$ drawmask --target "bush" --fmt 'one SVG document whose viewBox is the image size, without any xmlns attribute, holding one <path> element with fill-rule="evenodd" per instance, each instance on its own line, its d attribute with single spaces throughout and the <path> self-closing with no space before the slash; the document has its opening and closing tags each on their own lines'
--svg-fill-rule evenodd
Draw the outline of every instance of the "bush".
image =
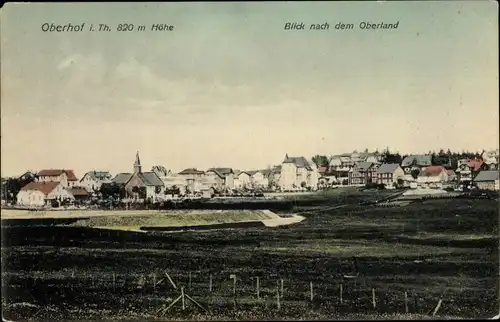
<svg viewBox="0 0 500 322">
<path fill-rule="evenodd" d="M 381 190 L 385 189 L 385 184 L 369 183 L 368 182 L 365 186 L 365 189 L 376 189 Z"/>
</svg>

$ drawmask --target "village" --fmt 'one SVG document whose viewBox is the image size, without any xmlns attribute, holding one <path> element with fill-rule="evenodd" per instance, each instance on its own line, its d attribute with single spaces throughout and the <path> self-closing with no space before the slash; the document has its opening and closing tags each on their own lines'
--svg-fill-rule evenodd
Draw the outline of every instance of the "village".
<svg viewBox="0 0 500 322">
<path fill-rule="evenodd" d="M 346 186 L 366 187 L 380 189 L 411 189 L 429 191 L 435 190 L 460 191 L 473 189 L 480 190 L 499 190 L 499 173 L 498 169 L 499 149 L 480 153 L 464 153 L 451 155 L 451 151 L 420 155 L 402 155 L 389 153 L 388 149 L 382 152 L 358 152 L 346 153 L 329 157 L 316 155 L 312 158 L 285 155 L 281 163 L 265 169 L 251 170 L 240 170 L 229 167 L 217 167 L 204 170 L 193 168 L 187 168 L 177 173 L 159 165 L 153 166 L 150 171 L 143 171 L 139 152 L 136 153 L 135 160 L 129 171 L 113 175 L 109 171 L 97 170 L 90 170 L 79 178 L 73 169 L 44 169 L 37 171 L 28 171 L 18 177 L 2 178 L 2 205 L 30 208 L 96 204 L 110 199 L 123 202 L 136 203 L 148 202 L 153 203 L 179 198 L 252 197 L 285 193 L 309 192 Z"/>
</svg>

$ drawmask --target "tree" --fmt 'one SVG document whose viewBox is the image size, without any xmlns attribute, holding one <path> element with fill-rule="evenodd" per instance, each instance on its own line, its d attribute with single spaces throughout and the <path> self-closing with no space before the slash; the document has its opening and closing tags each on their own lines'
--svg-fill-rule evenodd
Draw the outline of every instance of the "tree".
<svg viewBox="0 0 500 322">
<path fill-rule="evenodd" d="M 103 200 L 106 200 L 111 198 L 117 200 L 118 200 L 125 197 L 125 190 L 123 185 L 115 183 L 116 182 L 112 182 L 110 183 L 103 183 L 100 188 L 99 191 L 101 195 Z"/>
<path fill-rule="evenodd" d="M 321 155 L 316 155 L 312 157 L 312 161 L 316 164 L 317 167 L 325 166 L 328 165 L 329 161 L 327 156 Z"/>
<path fill-rule="evenodd" d="M 307 186 L 307 183 L 304 181 L 301 182 L 301 187 L 304 188 Z"/>
<path fill-rule="evenodd" d="M 400 165 L 403 159 L 401 155 L 398 152 L 394 153 L 390 152 L 389 148 L 387 148 L 382 154 L 382 162 L 384 163 L 388 163 L 393 164 L 395 163 Z"/>
<path fill-rule="evenodd" d="M 5 194 L 6 200 L 6 201 L 11 202 L 15 202 L 16 200 L 17 195 L 21 189 L 23 187 L 30 183 L 35 181 L 36 177 L 36 176 L 32 174 L 19 178 L 11 178 L 7 179 L 4 185 L 3 189 Z"/>
</svg>

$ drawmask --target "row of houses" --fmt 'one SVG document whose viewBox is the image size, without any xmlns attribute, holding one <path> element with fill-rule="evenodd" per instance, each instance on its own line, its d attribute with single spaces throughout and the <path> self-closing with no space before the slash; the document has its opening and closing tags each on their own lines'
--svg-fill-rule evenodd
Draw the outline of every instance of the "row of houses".
<svg viewBox="0 0 500 322">
<path fill-rule="evenodd" d="M 451 182 L 474 182 L 479 186 L 489 189 L 498 189 L 498 155 L 494 153 L 485 154 L 485 159 L 469 159 L 459 160 L 457 170 L 453 171 L 445 166 L 432 165 L 431 155 L 411 155 L 404 158 L 400 164 L 382 162 L 383 158 L 380 153 L 355 153 L 338 155 L 330 158 L 328 165 L 318 167 L 313 161 L 304 157 L 291 157 L 286 154 L 280 165 L 258 170 L 240 170 L 227 167 L 215 167 L 204 170 L 193 168 L 186 168 L 176 174 L 162 166 L 153 166 L 151 171 L 143 172 L 139 153 L 137 153 L 132 171 L 120 173 L 113 176 L 107 171 L 89 171 L 79 180 L 73 170 L 61 169 L 48 169 L 39 171 L 36 175 L 36 181 L 24 186 L 17 195 L 17 203 L 23 205 L 45 205 L 57 200 L 82 200 L 98 193 L 104 183 L 114 183 L 124 187 L 126 197 L 135 200 L 149 198 L 153 200 L 162 199 L 173 187 L 185 193 L 200 193 L 208 196 L 218 192 L 241 190 L 278 190 L 283 191 L 314 190 L 334 184 L 363 185 L 372 183 L 383 184 L 388 188 L 399 186 L 441 188 Z"/>
<path fill-rule="evenodd" d="M 149 199 L 156 201 L 163 199 L 167 195 L 168 191 L 174 188 L 185 193 L 200 193 L 207 196 L 219 192 L 225 192 L 243 189 L 250 190 L 279 190 L 283 191 L 296 190 L 317 190 L 320 175 L 314 162 L 303 157 L 289 157 L 287 154 L 281 164 L 267 169 L 255 170 L 239 170 L 227 167 L 214 167 L 204 171 L 193 168 L 187 168 L 178 173 L 174 173 L 162 166 L 153 166 L 151 171 L 143 171 L 139 155 L 137 152 L 132 172 L 117 173 L 114 177 L 107 171 L 89 171 L 81 179 L 77 178 L 73 170 L 59 169 L 40 170 L 36 175 L 36 180 L 21 188 L 17 196 L 18 205 L 40 206 L 51 204 L 54 200 L 58 201 L 67 200 L 72 201 L 88 198 L 98 193 L 104 183 L 114 183 L 124 187 L 126 199 L 139 200 Z"/>
<path fill-rule="evenodd" d="M 331 178 L 334 180 L 342 180 L 347 181 L 349 185 L 363 185 L 372 183 L 383 184 L 389 188 L 399 186 L 441 188 L 452 183 L 463 183 L 465 184 L 473 182 L 483 185 L 482 181 L 488 181 L 487 186 L 498 187 L 498 178 L 494 180 L 495 174 L 498 175 L 498 158 L 495 159 L 489 158 L 489 164 L 482 159 L 467 159 L 459 160 L 456 172 L 450 166 L 442 165 L 433 165 L 431 155 L 411 155 L 404 158 L 400 164 L 383 164 L 381 156 L 378 154 L 365 153 L 361 154 L 356 153 L 352 155 L 344 155 L 332 157 L 327 168 L 323 167 L 319 171 L 329 174 L 323 175 L 320 181 L 324 178 Z M 334 173 L 337 177 L 333 176 Z"/>
</svg>

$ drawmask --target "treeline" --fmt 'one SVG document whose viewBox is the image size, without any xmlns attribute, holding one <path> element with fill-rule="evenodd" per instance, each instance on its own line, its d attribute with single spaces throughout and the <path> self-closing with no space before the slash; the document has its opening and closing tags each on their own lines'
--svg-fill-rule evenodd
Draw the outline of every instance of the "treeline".
<svg viewBox="0 0 500 322">
<path fill-rule="evenodd" d="M 429 151 L 424 155 L 430 155 L 432 164 L 435 165 L 442 165 L 455 170 L 458 165 L 458 160 L 465 159 L 472 159 L 481 158 L 483 151 L 478 152 L 462 151 L 459 152 L 455 151 L 441 149 L 438 151 Z M 377 150 L 370 152 L 376 155 L 380 155 L 382 163 L 394 163 L 401 164 L 404 158 L 405 158 L 409 155 L 401 154 L 396 151 L 391 151 L 388 147 L 381 152 Z M 330 165 L 329 164 L 330 157 L 323 155 L 314 155 L 312 161 L 319 167 Z M 366 148 L 363 153 L 370 153 Z M 352 152 L 357 154 L 357 151 Z"/>
</svg>

